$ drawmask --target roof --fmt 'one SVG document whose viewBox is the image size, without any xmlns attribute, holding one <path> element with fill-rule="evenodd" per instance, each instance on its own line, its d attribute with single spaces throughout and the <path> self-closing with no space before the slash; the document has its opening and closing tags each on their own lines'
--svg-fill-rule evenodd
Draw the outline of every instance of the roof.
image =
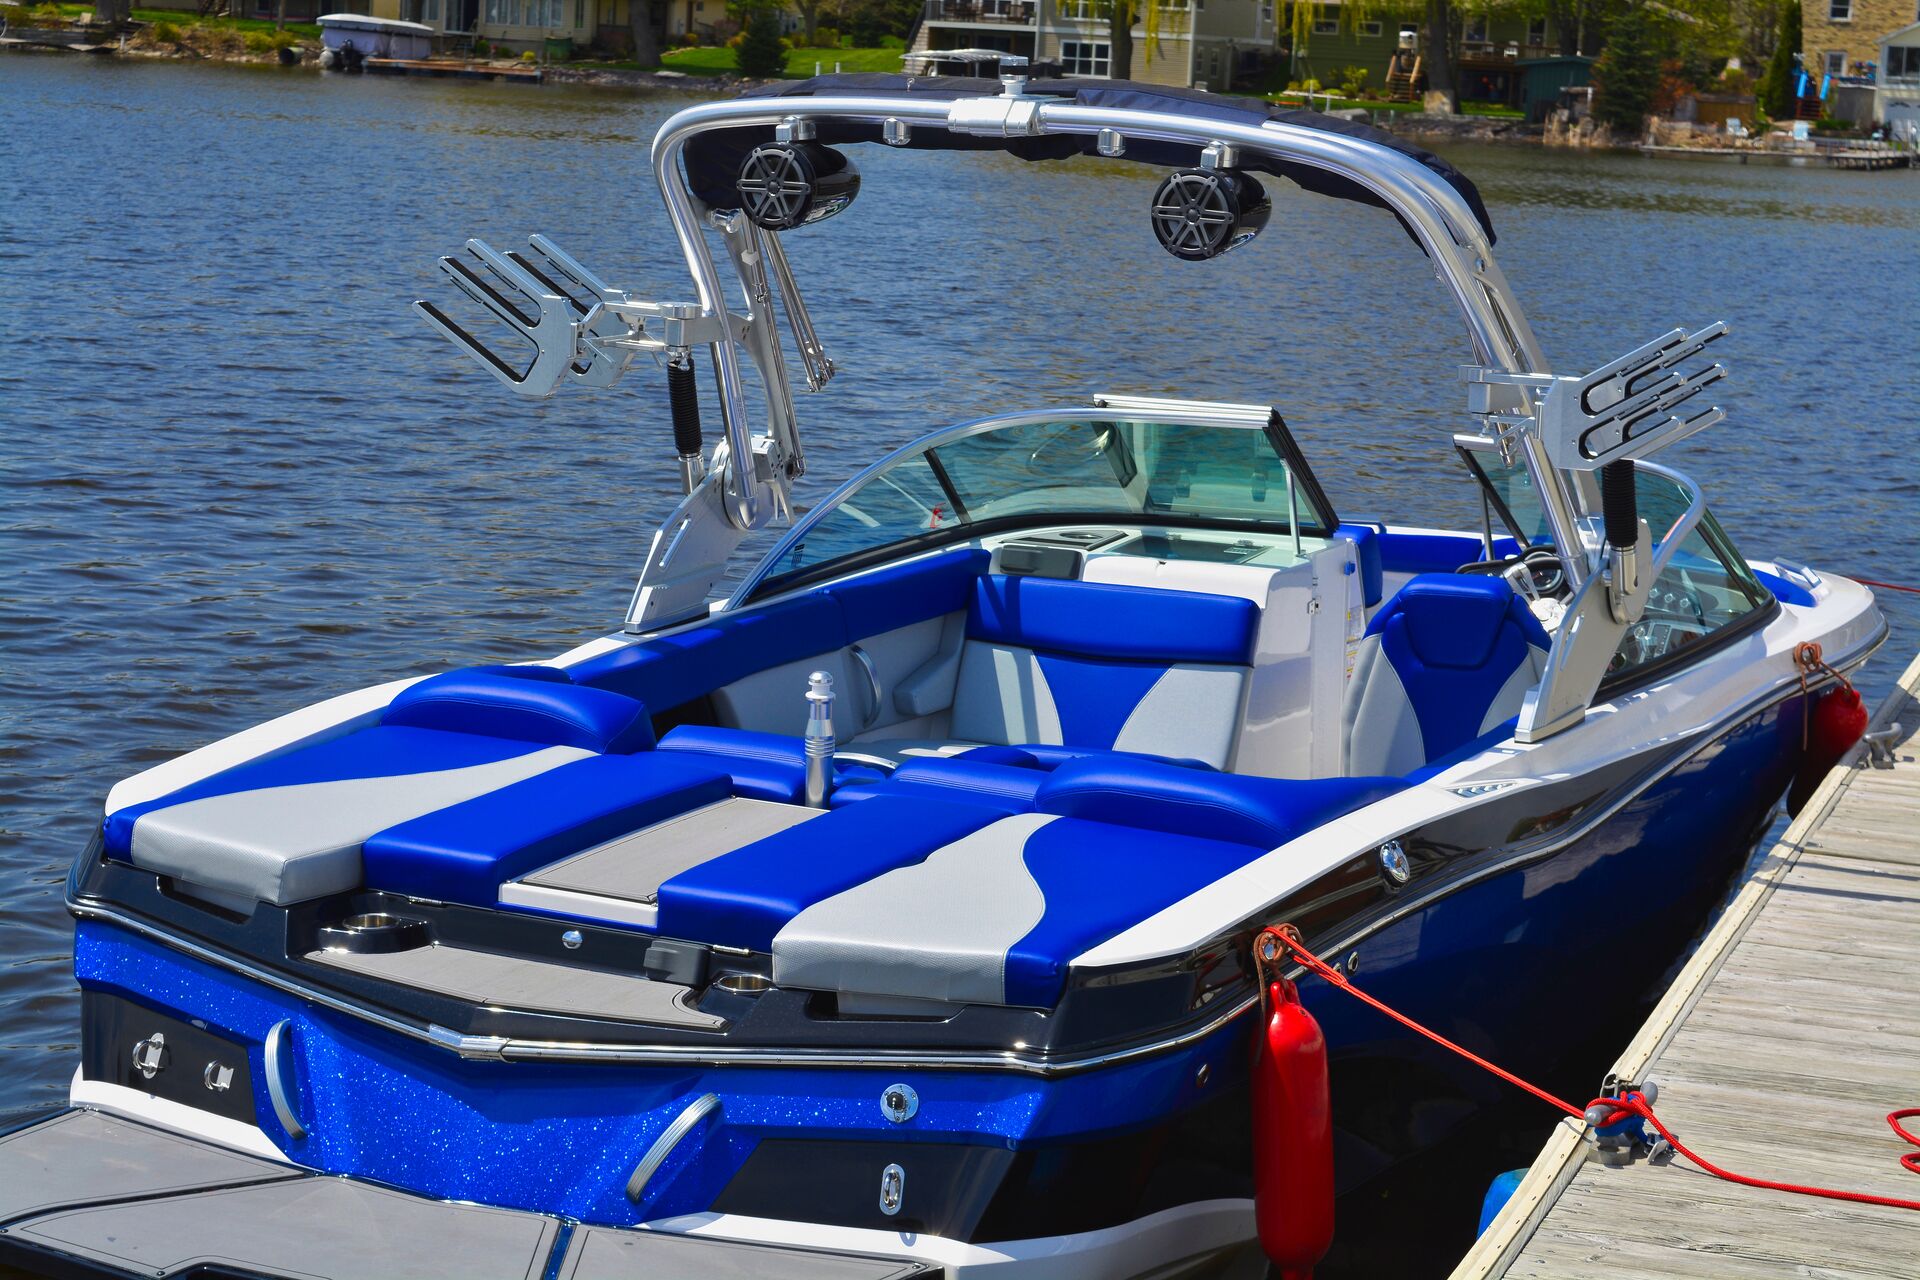
<svg viewBox="0 0 1920 1280">
<path fill-rule="evenodd" d="M 1027 95 L 1056 98 L 1083 107 L 1150 111 L 1252 126 L 1274 122 L 1363 140 L 1416 161 L 1458 191 L 1491 243 L 1496 236 L 1476 186 L 1448 162 L 1383 130 L 1307 110 L 1280 107 L 1263 100 L 1123 81 L 1043 78 L 1026 84 Z M 835 95 L 965 98 L 998 95 L 1003 89 L 998 79 L 865 73 L 824 76 L 796 82 L 779 82 L 747 90 L 741 97 L 811 97 Z M 694 195 L 709 206 L 728 209 L 739 204 L 734 184 L 742 159 L 756 146 L 773 139 L 770 125 L 707 130 L 690 139 L 684 152 L 688 183 Z M 1050 135 L 1003 138 L 951 133 L 944 129 L 913 129 L 906 146 L 921 149 L 1001 151 L 1032 161 L 1098 154 L 1091 135 Z M 1352 179 L 1301 162 L 1242 149 L 1240 168 L 1284 177 L 1306 191 L 1387 209 L 1386 201 Z M 1197 166 L 1198 146 L 1129 138 L 1126 159 L 1166 167 Z M 822 120 L 817 123 L 817 141 L 831 146 L 882 141 L 878 121 Z"/>
</svg>

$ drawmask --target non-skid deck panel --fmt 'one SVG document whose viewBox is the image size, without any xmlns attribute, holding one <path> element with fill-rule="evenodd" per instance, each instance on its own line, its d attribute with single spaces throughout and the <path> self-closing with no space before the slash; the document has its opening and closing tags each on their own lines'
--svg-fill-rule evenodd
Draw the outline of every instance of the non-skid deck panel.
<svg viewBox="0 0 1920 1280">
<path fill-rule="evenodd" d="M 202 1267 L 224 1267 L 244 1274 L 283 1277 L 324 1277 L 328 1280 L 532 1280 L 543 1275 L 559 1226 L 555 1220 L 526 1212 L 424 1199 L 391 1189 L 338 1178 L 303 1178 L 46 1214 L 10 1229 L 16 1241 L 105 1267 L 151 1276 L 167 1276 Z"/>
<path fill-rule="evenodd" d="M 936 1268 L 899 1260 L 764 1246 L 733 1241 L 591 1227 L 576 1228 L 556 1275 L 556 1280 L 910 1280 L 937 1275 Z"/>
<path fill-rule="evenodd" d="M 90 1110 L 74 1110 L 0 1136 L 0 1225 L 67 1205 L 102 1202 L 299 1177 L 301 1170 L 186 1139 L 142 1124 Z"/>
<path fill-rule="evenodd" d="M 525 885 L 635 902 L 653 902 L 661 885 L 675 874 L 821 815 L 825 810 L 753 799 L 733 798 L 667 820 L 556 863 L 521 878 Z"/>
<path fill-rule="evenodd" d="M 1898 1162 L 1910 1150 L 1883 1121 L 1888 1111 L 1920 1100 L 1920 744 L 1920 659 L 1915 659 L 1875 726 L 1901 722 L 1907 731 L 1892 770 L 1848 763 L 1834 771 L 1706 940 L 1618 1065 L 1632 1077 L 1659 1082 L 1659 1115 L 1690 1146 L 1727 1169 L 1764 1178 L 1920 1199 L 1920 1181 Z M 1454 1273 L 1454 1280 L 1508 1277 L 1598 1280 L 1620 1276 L 1768 1280 L 1809 1277 L 1912 1277 L 1920 1274 L 1920 1212 L 1798 1196 L 1726 1183 L 1687 1164 L 1606 1168 L 1590 1162 L 1572 1124 L 1563 1123 L 1501 1217 Z"/>
<path fill-rule="evenodd" d="M 689 988 L 668 982 L 452 946 L 432 945 L 385 954 L 319 950 L 306 953 L 308 961 L 478 1004 L 702 1030 L 725 1028 L 727 1020 L 700 1012 L 688 1003 Z"/>
</svg>

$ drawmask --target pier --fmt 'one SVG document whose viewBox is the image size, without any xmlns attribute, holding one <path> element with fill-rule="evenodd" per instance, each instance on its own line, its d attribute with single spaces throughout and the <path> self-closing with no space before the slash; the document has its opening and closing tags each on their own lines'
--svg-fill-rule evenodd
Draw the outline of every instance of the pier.
<svg viewBox="0 0 1920 1280">
<path fill-rule="evenodd" d="M 1900 1160 L 1913 1150 L 1887 1127 L 1886 1114 L 1920 1099 L 1920 731 L 1920 658 L 1915 659 L 1872 721 L 1870 735 L 1902 726 L 1876 750 L 1858 746 L 1832 771 L 1704 940 L 1614 1068 L 1617 1079 L 1658 1082 L 1657 1112 L 1680 1140 L 1726 1169 L 1760 1178 L 1920 1200 L 1920 1181 Z M 1564 1280 L 1623 1276 L 1761 1280 L 1770 1276 L 1909 1276 L 1920 1253 L 1920 1212 L 1755 1189 L 1717 1179 L 1683 1161 L 1608 1168 L 1591 1159 L 1583 1126 L 1563 1120 L 1506 1206 L 1452 1275 L 1454 1280 L 1549 1276 Z"/>
</svg>

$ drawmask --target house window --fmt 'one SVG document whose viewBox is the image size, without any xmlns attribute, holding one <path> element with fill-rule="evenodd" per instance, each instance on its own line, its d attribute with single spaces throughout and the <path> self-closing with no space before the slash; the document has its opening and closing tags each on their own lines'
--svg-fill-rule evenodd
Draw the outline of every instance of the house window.
<svg viewBox="0 0 1920 1280">
<path fill-rule="evenodd" d="M 1058 15 L 1064 19 L 1083 21 L 1095 20 L 1101 16 L 1098 8 L 1099 0 L 1058 0 L 1056 7 Z"/>
<path fill-rule="evenodd" d="M 1829 21 L 1834 22 L 1850 22 L 1852 15 L 1852 0 L 1829 0 Z"/>
<path fill-rule="evenodd" d="M 1105 77 L 1110 73 L 1110 45 L 1104 42 L 1066 41 L 1061 43 L 1061 62 L 1063 70 L 1070 75 Z"/>
<path fill-rule="evenodd" d="M 1333 5 L 1317 5 L 1317 12 L 1311 31 L 1317 35 L 1336 35 L 1339 29 L 1337 11 Z"/>
<path fill-rule="evenodd" d="M 1463 23 L 1462 42 L 1466 44 L 1485 44 L 1488 40 L 1488 17 L 1484 14 L 1466 17 Z"/>
<path fill-rule="evenodd" d="M 1889 80 L 1920 79 L 1920 46 L 1896 46 L 1888 46 L 1886 60 L 1886 75 Z"/>
<path fill-rule="evenodd" d="M 1261 0 L 1259 7 L 1260 22 L 1264 25 L 1271 25 L 1274 20 L 1274 7 L 1273 0 Z"/>
<path fill-rule="evenodd" d="M 1530 19 L 1527 26 L 1525 43 L 1530 47 L 1545 47 L 1547 43 L 1547 21 L 1543 18 Z"/>
<path fill-rule="evenodd" d="M 1383 33 L 1383 23 L 1378 20 L 1370 20 L 1357 23 L 1357 31 L 1360 36 L 1374 38 L 1380 37 Z"/>
<path fill-rule="evenodd" d="M 1825 71 L 1828 76 L 1839 76 L 1845 74 L 1846 64 L 1846 56 L 1844 51 L 1829 51 L 1824 54 Z"/>
</svg>

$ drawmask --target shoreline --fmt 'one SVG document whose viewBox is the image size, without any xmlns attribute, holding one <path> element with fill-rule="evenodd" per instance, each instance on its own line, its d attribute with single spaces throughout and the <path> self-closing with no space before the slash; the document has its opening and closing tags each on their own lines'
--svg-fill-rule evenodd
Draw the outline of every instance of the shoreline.
<svg viewBox="0 0 1920 1280">
<path fill-rule="evenodd" d="M 290 71 L 322 72 L 319 41 L 301 36 L 284 48 L 249 49 L 241 32 L 188 27 L 189 38 L 176 43 L 153 40 L 151 27 L 124 34 L 76 28 L 12 28 L 0 41 L 0 52 L 56 54 L 67 53 L 146 60 L 281 67 Z M 1634 142 L 1621 142 L 1602 132 L 1554 128 L 1507 117 L 1417 113 L 1349 108 L 1328 113 L 1338 117 L 1372 125 L 1397 137 L 1423 144 L 1465 143 L 1626 151 L 1639 149 Z M 675 92 L 723 97 L 770 82 L 746 77 L 692 75 L 671 70 L 650 71 L 574 62 L 538 65 L 539 82 L 643 92 Z M 525 73 L 530 64 L 518 59 L 446 59 L 442 74 L 534 80 Z M 349 74 L 436 74 L 432 71 L 394 68 Z"/>
</svg>

